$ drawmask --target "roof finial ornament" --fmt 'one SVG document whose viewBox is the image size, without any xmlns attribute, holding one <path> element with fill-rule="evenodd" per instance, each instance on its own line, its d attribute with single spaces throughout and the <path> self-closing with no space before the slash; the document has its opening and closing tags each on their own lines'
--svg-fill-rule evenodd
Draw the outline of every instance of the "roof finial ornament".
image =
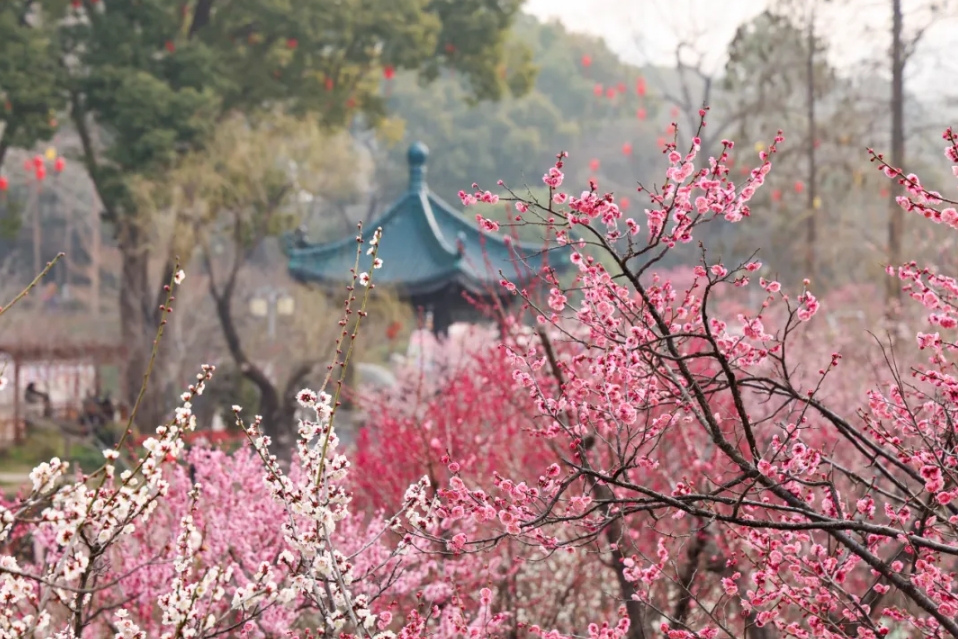
<svg viewBox="0 0 958 639">
<path fill-rule="evenodd" d="M 407 156 L 410 172 L 410 177 L 409 190 L 415 192 L 423 190 L 425 186 L 426 163 L 428 158 L 429 152 L 428 148 L 424 143 L 417 141 L 412 144 L 407 152 Z"/>
</svg>

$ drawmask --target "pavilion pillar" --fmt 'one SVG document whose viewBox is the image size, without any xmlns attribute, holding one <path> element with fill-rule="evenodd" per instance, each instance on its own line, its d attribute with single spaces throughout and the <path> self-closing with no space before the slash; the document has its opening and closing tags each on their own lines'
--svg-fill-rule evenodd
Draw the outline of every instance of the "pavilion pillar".
<svg viewBox="0 0 958 639">
<path fill-rule="evenodd" d="M 433 322 L 433 332 L 438 337 L 447 337 L 449 329 L 452 323 L 452 310 L 448 302 L 440 298 L 434 302 L 431 306 Z"/>
<path fill-rule="evenodd" d="M 21 371 L 21 359 L 19 355 L 15 353 L 14 358 L 13 386 L 14 398 L 14 421 L 13 425 L 14 431 L 14 440 L 17 444 L 22 443 L 24 436 L 21 425 L 21 407 L 20 403 L 21 393 L 20 381 Z"/>
</svg>

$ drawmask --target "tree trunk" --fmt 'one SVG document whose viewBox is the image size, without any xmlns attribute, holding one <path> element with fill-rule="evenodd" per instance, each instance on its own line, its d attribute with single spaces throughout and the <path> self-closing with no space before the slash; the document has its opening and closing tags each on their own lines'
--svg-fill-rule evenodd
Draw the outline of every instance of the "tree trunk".
<svg viewBox="0 0 958 639">
<path fill-rule="evenodd" d="M 817 193 L 816 139 L 815 84 L 814 70 L 815 56 L 814 17 L 812 12 L 807 28 L 807 112 L 808 138 L 807 142 L 808 164 L 808 174 L 807 207 L 808 211 L 805 264 L 806 277 L 815 280 L 817 230 L 816 225 L 818 212 L 816 207 Z"/>
<path fill-rule="evenodd" d="M 892 77 L 891 113 L 892 117 L 891 138 L 891 156 L 889 162 L 894 168 L 903 169 L 905 150 L 904 127 L 904 52 L 902 42 L 903 21 L 901 0 L 892 0 L 892 44 L 891 55 Z M 904 211 L 897 205 L 896 198 L 902 192 L 897 182 L 892 185 L 889 206 L 888 239 L 888 264 L 895 268 L 902 263 L 902 243 L 904 231 Z M 901 287 L 896 277 L 886 277 L 886 316 L 893 319 L 901 299 Z"/>
<path fill-rule="evenodd" d="M 6 129 L 0 136 L 0 168 L 2 168 L 5 157 L 9 147 L 8 138 L 10 131 Z"/>
<path fill-rule="evenodd" d="M 165 406 L 166 384 L 167 380 L 163 379 L 162 368 L 157 362 L 150 372 L 149 367 L 152 349 L 161 316 L 154 301 L 155 288 L 150 284 L 149 271 L 149 251 L 141 240 L 141 231 L 132 224 L 124 224 L 122 231 L 118 236 L 122 262 L 119 302 L 121 339 L 126 349 L 126 359 L 119 391 L 132 411 L 136 404 L 147 374 L 150 373 L 150 380 L 138 407 L 135 422 L 139 426 L 151 430 L 163 422 L 170 406 Z"/>
</svg>

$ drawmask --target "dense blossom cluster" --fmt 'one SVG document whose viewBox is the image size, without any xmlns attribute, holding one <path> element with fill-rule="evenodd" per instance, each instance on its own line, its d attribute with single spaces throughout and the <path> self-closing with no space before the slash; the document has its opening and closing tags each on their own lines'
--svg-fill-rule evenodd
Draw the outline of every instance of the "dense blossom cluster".
<svg viewBox="0 0 958 639">
<path fill-rule="evenodd" d="M 171 421 L 145 441 L 141 458 L 127 459 L 118 448 L 104 451 L 105 465 L 91 476 L 68 477 L 69 467 L 57 458 L 33 470 L 31 492 L 0 509 L 4 553 L 0 558 L 0 637 L 82 637 L 338 636 L 371 639 L 482 639 L 526 634 L 545 639 L 717 638 L 958 636 L 958 595 L 952 569 L 958 552 L 958 378 L 954 366 L 958 281 L 914 262 L 890 269 L 926 313 L 913 362 L 885 352 L 889 365 L 872 384 L 854 338 L 829 326 L 828 307 L 805 285 L 793 292 L 764 274 L 757 258 L 721 264 L 702 248 L 685 278 L 654 270 L 666 251 L 693 251 L 702 225 L 746 222 L 783 138 L 779 134 L 741 185 L 730 179 L 731 141 L 716 158 L 701 160 L 696 136 L 685 153 L 668 144 L 666 180 L 648 196 L 644 216 L 631 217 L 594 183 L 578 195 L 563 190 L 565 153 L 542 175 L 548 199 L 514 198 L 516 222 L 547 226 L 550 254 L 573 267 L 568 278 L 546 267 L 541 295 L 504 277 L 502 285 L 532 317 L 500 316 L 499 334 L 446 343 L 401 371 L 399 389 L 363 400 L 365 427 L 352 460 L 340 453 L 335 427 L 344 370 L 364 312 L 347 305 L 329 392 L 304 390 L 297 399 L 310 416 L 299 422 L 294 461 L 287 467 L 277 460 L 258 419 L 233 408 L 248 445 L 234 454 L 183 444 L 196 425 L 190 404 L 215 371 L 205 366 Z M 873 155 L 881 171 L 904 186 L 901 208 L 937 222 L 958 227 L 957 205 Z M 368 248 L 374 269 L 354 275 L 366 297 L 378 267 L 379 232 Z M 475 188 L 459 195 L 466 206 L 495 205 L 500 196 Z M 948 130 L 946 157 L 958 167 L 956 136 Z M 498 233 L 500 224 L 478 213 L 484 232 Z"/>
<path fill-rule="evenodd" d="M 756 260 L 734 265 L 711 262 L 704 250 L 692 284 L 681 290 L 647 270 L 666 251 L 691 242 L 697 227 L 717 218 L 736 224 L 751 215 L 748 203 L 768 172 L 780 135 L 742 186 L 732 185 L 726 165 L 730 142 L 720 157 L 695 168 L 697 140 L 685 156 L 669 147 L 667 181 L 650 196 L 644 222 L 623 216 L 612 195 L 592 189 L 577 196 L 561 192 L 564 156 L 542 178 L 551 191 L 549 202 L 517 201 L 520 220 L 551 225 L 578 272 L 573 286 L 554 280 L 545 306 L 512 288 L 539 312 L 537 339 L 507 343 L 517 384 L 527 391 L 538 412 L 539 433 L 567 453 L 531 487 L 518 478 L 497 480 L 504 499 L 489 513 L 501 523 L 500 535 L 520 535 L 540 548 L 590 544 L 619 566 L 621 597 L 640 602 L 629 611 L 636 638 L 648 634 L 658 617 L 669 637 L 709 636 L 721 631 L 731 636 L 773 624 L 777 632 L 797 636 L 884 636 L 896 627 L 907 633 L 956 634 L 955 593 L 946 558 L 958 554 L 954 438 L 955 376 L 946 354 L 954 347 L 938 332 L 917 334 L 919 348 L 931 351 L 931 367 L 918 369 L 911 383 L 891 369 L 883 386 L 858 397 L 864 405 L 857 415 L 823 400 L 843 356 L 836 351 L 817 364 L 818 377 L 796 374 L 794 346 L 822 305 L 806 287 L 792 296 L 777 282 L 751 278 L 761 265 Z M 943 329 L 955 328 L 955 280 L 911 263 L 897 270 L 909 293 L 929 310 L 928 323 Z M 921 186 L 919 179 L 882 164 L 883 171 L 906 187 L 900 206 L 936 221 L 950 220 L 953 204 Z M 724 291 L 759 285 L 761 306 L 730 318 L 717 313 L 715 301 Z M 491 505 L 472 487 L 454 479 L 442 495 L 455 508 L 483 514 Z M 946 156 L 956 161 L 955 137 L 948 131 Z M 464 537 L 462 548 L 482 540 Z"/>
</svg>

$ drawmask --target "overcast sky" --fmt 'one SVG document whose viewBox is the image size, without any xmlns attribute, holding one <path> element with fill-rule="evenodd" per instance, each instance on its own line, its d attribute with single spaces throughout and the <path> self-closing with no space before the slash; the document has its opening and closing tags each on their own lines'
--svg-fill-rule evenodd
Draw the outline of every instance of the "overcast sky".
<svg viewBox="0 0 958 639">
<path fill-rule="evenodd" d="M 767 4 L 762 0 L 526 0 L 526 11 L 541 18 L 557 18 L 569 29 L 603 37 L 612 49 L 626 60 L 636 63 L 673 64 L 676 44 L 681 40 L 694 40 L 710 66 L 717 69 L 724 61 L 724 52 L 738 25 L 761 12 Z M 817 22 L 819 29 L 827 34 L 832 62 L 844 68 L 862 60 L 880 58 L 888 49 L 891 0 L 839 0 L 822 9 Z M 948 86 L 958 86 L 958 56 L 951 55 L 957 42 L 954 17 L 937 21 L 924 35 L 921 48 L 908 73 L 913 89 L 942 85 L 943 75 Z M 903 0 L 906 35 L 927 24 L 926 0 Z M 952 0 L 952 16 L 958 15 L 958 0 Z"/>
</svg>

